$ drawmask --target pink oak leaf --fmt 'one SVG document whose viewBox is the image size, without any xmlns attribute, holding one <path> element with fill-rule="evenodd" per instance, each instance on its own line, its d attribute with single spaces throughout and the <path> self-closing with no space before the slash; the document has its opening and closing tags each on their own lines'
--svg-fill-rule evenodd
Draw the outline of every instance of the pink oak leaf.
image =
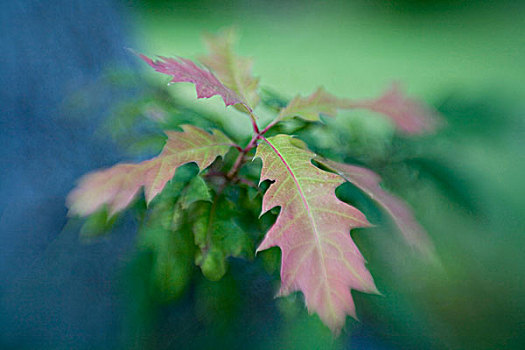
<svg viewBox="0 0 525 350">
<path fill-rule="evenodd" d="M 335 195 L 335 190 L 344 180 L 337 175 L 320 169 L 311 163 L 314 154 L 303 148 L 295 147 L 298 141 L 287 135 L 279 135 L 264 140 L 258 147 L 256 156 L 262 159 L 261 181 L 267 179 L 275 181 L 264 194 L 262 209 L 263 213 L 278 205 L 282 208 L 275 222 L 256 251 L 264 250 L 274 246 L 280 247 L 282 254 L 280 295 L 285 295 L 295 291 L 301 291 L 304 295 L 306 304 L 310 312 L 316 312 L 324 323 L 337 335 L 344 324 L 346 315 L 357 316 L 350 289 L 373 293 L 378 293 L 371 275 L 366 268 L 364 259 L 350 236 L 350 229 L 358 227 L 365 227 L 369 224 L 363 213 L 357 209 L 339 200 Z"/>
<path fill-rule="evenodd" d="M 233 144 L 224 134 L 217 130 L 211 134 L 199 128 L 189 125 L 183 125 L 183 132 L 167 131 L 168 139 L 160 155 L 152 159 L 135 164 L 118 164 L 110 168 L 85 175 L 79 182 L 76 188 L 68 195 L 67 202 L 70 215 L 87 216 L 107 205 L 110 216 L 126 208 L 144 186 L 146 202 L 150 203 L 164 188 L 166 184 L 174 175 L 178 167 L 191 162 L 196 162 L 200 169 L 206 168 L 219 156 L 224 156 Z"/>
</svg>

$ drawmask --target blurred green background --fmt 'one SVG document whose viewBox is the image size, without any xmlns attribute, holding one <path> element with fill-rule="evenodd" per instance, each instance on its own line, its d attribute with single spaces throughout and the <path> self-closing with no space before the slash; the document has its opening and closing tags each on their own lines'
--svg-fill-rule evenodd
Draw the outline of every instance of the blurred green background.
<svg viewBox="0 0 525 350">
<path fill-rule="evenodd" d="M 525 5 L 517 1 L 364 1 L 200 1 L 128 1 L 135 20 L 134 30 L 141 51 L 151 55 L 195 57 L 204 52 L 200 35 L 233 25 L 242 33 L 238 53 L 255 58 L 254 72 L 263 86 L 286 100 L 298 94 L 310 94 L 319 84 L 340 97 L 365 98 L 377 96 L 393 81 L 400 81 L 410 95 L 419 97 L 440 111 L 447 123 L 436 135 L 408 139 L 395 135 L 391 124 L 373 115 L 359 112 L 344 112 L 336 121 L 326 120 L 325 130 L 296 132 L 320 153 L 366 164 L 384 177 L 385 186 L 409 202 L 434 241 L 441 266 L 425 262 L 405 246 L 390 223 L 353 188 L 342 188 L 343 196 L 357 204 L 378 226 L 372 229 L 357 230 L 352 235 L 364 253 L 382 296 L 371 296 L 354 292 L 360 323 L 348 318 L 342 337 L 334 339 L 315 316 L 308 316 L 300 295 L 270 300 L 278 285 L 278 273 L 269 274 L 260 262 L 232 261 L 229 273 L 219 283 L 196 278 L 177 301 L 160 307 L 146 290 L 141 294 L 140 270 L 147 274 L 144 261 L 137 260 L 129 273 L 135 277 L 127 333 L 137 347 L 165 348 L 352 349 L 516 349 L 525 347 L 525 213 L 525 156 L 525 86 Z M 196 110 L 217 115 L 229 133 L 241 139 L 250 132 L 249 121 L 231 109 L 224 110 L 216 98 L 195 103 Z M 193 87 L 171 86 L 168 94 L 186 99 L 194 98 Z M 150 73 L 152 84 L 168 81 L 163 77 Z"/>
</svg>

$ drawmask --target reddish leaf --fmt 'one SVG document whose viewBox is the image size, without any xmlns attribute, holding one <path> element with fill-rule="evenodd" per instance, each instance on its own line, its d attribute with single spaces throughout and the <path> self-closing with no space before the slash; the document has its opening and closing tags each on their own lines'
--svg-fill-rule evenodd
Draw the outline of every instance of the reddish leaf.
<svg viewBox="0 0 525 350">
<path fill-rule="evenodd" d="M 206 168 L 219 156 L 224 156 L 233 143 L 223 134 L 215 129 L 213 135 L 193 126 L 185 125 L 182 132 L 166 131 L 168 139 L 161 154 L 157 157 L 137 164 L 119 164 L 108 169 L 94 172 L 83 177 L 76 188 L 69 194 L 67 202 L 70 210 L 70 214 L 84 216 L 89 215 L 107 204 L 111 216 L 127 207 L 143 186 L 145 190 L 145 196 L 148 204 L 158 194 L 162 191 L 167 182 L 173 177 L 177 168 L 186 163 L 195 162 L 202 169 Z"/>
<path fill-rule="evenodd" d="M 227 106 L 246 102 L 241 98 L 235 92 L 225 86 L 208 70 L 200 67 L 190 60 L 180 57 L 176 59 L 174 58 L 159 57 L 159 60 L 153 60 L 142 54 L 138 55 L 158 72 L 172 76 L 171 82 L 190 82 L 195 84 L 198 98 L 208 98 L 216 95 L 220 95 Z"/>
<path fill-rule="evenodd" d="M 408 134 L 417 134 L 434 130 L 440 121 L 436 113 L 425 107 L 420 103 L 403 95 L 398 85 L 394 84 L 384 95 L 377 99 L 355 101 L 344 98 L 339 98 L 326 92 L 323 88 L 319 88 L 311 95 L 307 97 L 303 97 L 297 96 L 291 100 L 288 106 L 281 110 L 277 120 L 285 120 L 296 116 L 306 120 L 313 121 L 319 120 L 320 114 L 331 116 L 335 116 L 338 109 L 366 109 L 386 116 L 393 121 L 398 129 Z"/>
<path fill-rule="evenodd" d="M 356 317 L 355 308 L 350 289 L 373 293 L 377 292 L 372 277 L 365 266 L 365 260 L 352 240 L 349 232 L 352 228 L 369 226 L 368 221 L 359 210 L 339 200 L 335 195 L 335 190 L 344 180 L 335 174 L 318 169 L 310 161 L 316 156 L 308 150 L 296 146 L 300 141 L 284 134 L 267 139 L 258 146 L 256 157 L 260 157 L 263 162 L 261 181 L 267 179 L 276 181 L 269 187 L 263 198 L 262 213 L 276 206 L 282 207 L 279 216 L 259 247 L 258 251 L 278 245 L 282 251 L 281 282 L 280 296 L 298 290 L 303 292 L 308 309 L 312 312 L 317 312 L 324 323 L 331 328 L 334 333 L 338 333 L 344 324 L 347 313 Z"/>
<path fill-rule="evenodd" d="M 346 180 L 350 182 L 367 194 L 369 197 L 375 201 L 390 215 L 408 243 L 423 252 L 428 253 L 432 252 L 432 245 L 425 231 L 415 219 L 408 205 L 398 198 L 383 190 L 380 186 L 381 178 L 369 169 L 351 165 L 343 164 L 320 158 L 316 158 L 317 161 L 331 169 L 337 173 Z"/>
<path fill-rule="evenodd" d="M 433 131 L 437 126 L 439 122 L 439 118 L 437 114 L 417 101 L 413 99 L 404 96 L 398 84 L 393 84 L 391 88 L 385 92 L 382 96 L 376 99 L 357 101 L 348 101 L 347 108 L 360 108 L 365 109 L 382 114 L 390 118 L 400 130 L 408 134 L 418 134 Z"/>
</svg>

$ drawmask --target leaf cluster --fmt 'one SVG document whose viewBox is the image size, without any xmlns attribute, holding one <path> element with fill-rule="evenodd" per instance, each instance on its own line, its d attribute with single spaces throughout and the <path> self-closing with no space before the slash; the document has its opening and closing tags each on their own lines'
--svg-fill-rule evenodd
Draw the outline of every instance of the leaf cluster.
<svg viewBox="0 0 525 350">
<path fill-rule="evenodd" d="M 433 131 L 439 124 L 438 115 L 414 99 L 405 97 L 398 85 L 394 85 L 380 97 L 366 100 L 344 99 L 331 94 L 321 87 L 309 96 L 296 96 L 288 102 L 276 94 L 259 87 L 259 78 L 252 75 L 252 60 L 235 54 L 236 33 L 228 28 L 217 35 L 208 35 L 205 40 L 209 53 L 199 59 L 203 65 L 182 57 L 153 59 L 142 54 L 136 54 L 156 71 L 171 77 L 170 83 L 190 82 L 196 86 L 197 98 L 207 98 L 218 95 L 227 107 L 233 106 L 250 118 L 252 129 L 251 139 L 243 145 L 229 137 L 221 126 L 203 122 L 204 116 L 193 124 L 179 123 L 176 130 L 165 130 L 166 140 L 159 156 L 137 163 L 123 163 L 85 175 L 68 197 L 69 215 L 89 217 L 88 225 L 105 225 L 133 203 L 142 202 L 144 207 L 138 246 L 154 252 L 152 280 L 168 299 L 178 296 L 187 284 L 194 266 L 198 266 L 205 277 L 212 281 L 220 280 L 226 274 L 229 258 L 253 259 L 256 253 L 278 246 L 282 255 L 280 269 L 281 286 L 279 295 L 286 295 L 296 291 L 302 292 L 309 311 L 317 313 L 322 321 L 336 334 L 342 329 L 347 314 L 357 318 L 351 290 L 378 293 L 363 256 L 350 236 L 350 230 L 371 225 L 361 210 L 337 198 L 336 190 L 342 183 L 351 182 L 390 216 L 408 243 L 428 255 L 432 254 L 432 246 L 424 230 L 416 221 L 408 205 L 380 187 L 381 178 L 369 169 L 328 159 L 311 151 L 308 144 L 290 134 L 313 128 L 322 133 L 325 127 L 320 116 L 334 118 L 340 110 L 362 109 L 385 116 L 405 136 Z M 262 126 L 256 112 L 261 107 L 276 113 L 267 125 Z M 159 124 L 167 126 L 165 115 L 156 114 Z"/>
</svg>

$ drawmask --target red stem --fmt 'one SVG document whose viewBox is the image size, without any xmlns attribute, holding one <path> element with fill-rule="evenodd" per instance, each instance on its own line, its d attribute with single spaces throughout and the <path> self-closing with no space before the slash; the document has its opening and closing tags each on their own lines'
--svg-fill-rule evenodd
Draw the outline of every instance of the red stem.
<svg viewBox="0 0 525 350">
<path fill-rule="evenodd" d="M 233 166 L 230 171 L 226 175 L 226 179 L 230 180 L 234 179 L 243 164 L 244 157 L 249 151 L 255 147 L 259 139 L 265 139 L 263 135 L 267 132 L 281 120 L 277 118 L 268 125 L 261 131 L 259 129 L 256 122 L 256 118 L 251 109 L 246 105 L 244 105 L 249 112 L 252 125 L 254 131 L 254 135 L 250 141 L 244 149 L 242 149 L 239 146 L 235 147 L 240 152 Z"/>
<path fill-rule="evenodd" d="M 261 135 L 257 132 L 252 138 L 248 144 L 245 148 L 241 150 L 233 166 L 226 176 L 227 179 L 231 180 L 236 176 L 242 165 L 244 156 L 252 149 L 255 147 L 257 141 Z"/>
<path fill-rule="evenodd" d="M 260 132 L 258 126 L 256 122 L 256 117 L 253 112 L 253 111 L 247 104 L 243 103 L 241 104 L 245 107 L 249 114 L 253 129 L 255 134 L 259 134 Z"/>
</svg>

